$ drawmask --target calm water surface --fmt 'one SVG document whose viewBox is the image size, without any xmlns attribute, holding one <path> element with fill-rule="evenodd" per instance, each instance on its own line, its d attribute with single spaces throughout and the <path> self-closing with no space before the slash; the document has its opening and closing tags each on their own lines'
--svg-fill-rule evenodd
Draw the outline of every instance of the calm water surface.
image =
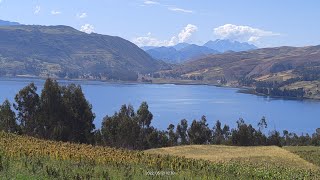
<svg viewBox="0 0 320 180">
<path fill-rule="evenodd" d="M 104 116 L 111 115 L 120 108 L 121 104 L 132 104 L 137 109 L 142 101 L 147 101 L 150 109 L 154 115 L 154 119 L 152 123 L 155 127 L 162 129 L 166 129 L 170 123 L 176 125 L 181 119 L 186 118 L 190 124 L 192 119 L 200 119 L 202 115 L 206 115 L 211 128 L 216 120 L 226 123 L 232 127 L 236 125 L 236 121 L 241 117 L 247 122 L 256 125 L 263 115 L 267 118 L 268 128 L 270 130 L 276 129 L 281 131 L 285 129 L 299 133 L 306 132 L 313 133 L 317 127 L 320 127 L 320 101 L 277 99 L 247 94 L 237 93 L 238 89 L 217 87 L 202 85 L 176 85 L 166 84 L 162 85 L 154 84 L 119 84 L 91 81 L 72 81 L 74 83 L 81 85 L 87 98 L 93 106 L 93 110 L 96 115 L 95 123 L 98 128 L 101 126 L 101 122 Z M 31 82 L 36 83 L 39 93 L 45 80 L 33 79 L 12 79 L 2 78 L 0 81 L 0 102 L 7 98 L 12 102 L 16 93 L 22 88 Z M 71 81 L 60 81 L 60 83 L 65 84 L 71 83 Z"/>
</svg>

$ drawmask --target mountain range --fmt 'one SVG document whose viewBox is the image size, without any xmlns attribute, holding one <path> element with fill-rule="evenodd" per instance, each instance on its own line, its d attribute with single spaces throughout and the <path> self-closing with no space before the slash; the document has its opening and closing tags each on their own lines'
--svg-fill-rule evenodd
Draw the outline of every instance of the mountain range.
<svg viewBox="0 0 320 180">
<path fill-rule="evenodd" d="M 142 81 L 146 77 L 149 83 L 151 77 L 156 83 L 158 77 L 162 83 L 183 80 L 196 80 L 202 83 L 218 83 L 222 81 L 232 86 L 237 86 L 243 80 L 265 85 L 276 84 L 282 88 L 292 89 L 303 88 L 308 98 L 320 98 L 320 46 L 294 47 L 279 47 L 255 49 L 256 47 L 250 44 L 226 40 L 209 41 L 202 46 L 185 43 L 181 43 L 171 47 L 146 47 L 145 51 L 134 44 L 120 37 L 104 35 L 94 33 L 88 34 L 67 26 L 54 26 L 22 25 L 6 21 L 0 21 L 3 25 L 0 25 L 0 76 L 25 76 L 82 79 L 137 81 L 140 74 L 148 76 L 140 76 Z M 167 63 L 158 59 L 171 62 Z"/>
<path fill-rule="evenodd" d="M 182 63 L 186 61 L 204 56 L 211 54 L 216 54 L 223 53 L 228 51 L 232 51 L 237 52 L 250 50 L 258 48 L 252 44 L 237 42 L 239 41 L 223 40 L 216 40 L 214 41 L 209 41 L 201 46 L 193 44 L 184 43 L 180 43 L 174 46 L 170 46 L 166 47 L 164 46 L 160 47 L 146 46 L 141 48 L 147 52 L 147 53 L 155 59 L 162 60 L 169 63 Z"/>
<path fill-rule="evenodd" d="M 215 54 L 219 53 L 218 51 L 202 46 L 200 46 L 192 44 L 184 46 L 183 45 L 185 44 L 178 44 L 178 45 L 171 47 L 161 47 L 153 48 L 145 51 L 149 54 L 149 55 L 155 59 L 162 60 L 168 63 L 181 63 L 191 59 L 210 54 Z"/>
<path fill-rule="evenodd" d="M 231 81 L 240 79 L 241 78 L 259 78 L 268 76 L 272 77 L 284 75 L 283 72 L 288 76 L 282 78 L 286 79 L 290 75 L 294 76 L 295 70 L 303 68 L 306 69 L 311 68 L 315 71 L 319 70 L 320 74 L 320 46 L 296 47 L 289 47 L 285 46 L 283 47 L 267 48 L 238 52 L 226 52 L 228 53 L 210 55 L 189 61 L 180 65 L 175 66 L 172 70 L 165 72 L 172 74 L 183 76 L 199 75 L 203 76 L 205 80 L 214 81 L 223 78 Z"/>
<path fill-rule="evenodd" d="M 149 73 L 170 67 L 162 61 L 155 60 L 134 44 L 126 40 L 119 37 L 98 34 L 94 33 L 88 34 L 67 26 L 51 26 L 19 25 L 11 26 L 5 25 L 0 27 L 0 75 L 5 76 L 16 76 L 21 75 L 45 77 L 50 76 L 64 78 L 87 78 L 117 80 L 136 80 L 139 73 Z"/>
<path fill-rule="evenodd" d="M 315 99 L 320 99 L 320 45 L 316 46 L 296 47 L 283 46 L 283 47 L 265 48 L 247 51 L 235 52 L 228 52 L 221 54 L 215 54 L 202 57 L 174 66 L 172 70 L 160 71 L 155 73 L 155 77 L 160 77 L 162 82 L 167 80 L 178 83 L 178 82 L 187 83 L 204 83 L 224 85 L 235 87 L 250 86 L 254 88 L 256 93 L 271 94 L 279 96 L 301 97 Z M 271 88 L 272 91 L 267 90 L 262 88 Z"/>
</svg>

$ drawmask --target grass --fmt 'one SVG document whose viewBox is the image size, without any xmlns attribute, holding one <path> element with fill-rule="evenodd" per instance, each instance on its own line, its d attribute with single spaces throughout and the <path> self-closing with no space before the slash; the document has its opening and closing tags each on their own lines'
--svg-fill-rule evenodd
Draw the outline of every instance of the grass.
<svg viewBox="0 0 320 180">
<path fill-rule="evenodd" d="M 163 148 L 147 150 L 146 152 L 152 154 L 172 155 L 186 157 L 186 158 L 201 159 L 208 160 L 215 163 L 222 163 L 239 162 L 251 164 L 253 163 L 259 165 L 269 164 L 270 165 L 282 166 L 306 169 L 319 169 L 319 167 L 311 163 L 304 159 L 299 157 L 299 155 L 290 152 L 282 148 L 274 146 L 266 146 L 244 147 L 234 146 L 212 145 L 192 145 L 188 146 L 183 146 Z M 319 153 L 320 156 L 320 150 Z"/>
<path fill-rule="evenodd" d="M 290 71 L 286 71 L 275 73 L 269 74 L 255 78 L 255 80 L 260 81 L 276 81 L 280 82 L 285 81 L 292 78 L 296 78 L 298 76 L 294 74 L 293 75 L 293 70 L 288 70 Z"/>
<path fill-rule="evenodd" d="M 285 149 L 300 156 L 302 158 L 318 166 L 320 166 L 320 147 L 310 146 L 288 146 L 283 148 Z"/>
<path fill-rule="evenodd" d="M 283 149 L 275 147 L 238 147 L 216 146 L 185 146 L 181 147 L 156 149 L 143 152 L 141 151 L 133 151 L 96 146 L 58 142 L 42 140 L 35 138 L 25 136 L 21 136 L 0 132 L 0 179 L 146 179 L 252 179 L 320 179 L 320 173 L 316 166 L 309 163 L 298 156 Z M 172 155 L 168 155 L 164 149 L 174 149 Z M 269 160 L 274 156 L 275 162 L 287 163 L 285 164 L 275 163 Z M 175 156 L 183 153 L 186 157 Z M 284 161 L 285 158 L 292 159 L 288 161 Z M 269 155 L 272 153 L 276 155 Z"/>
</svg>

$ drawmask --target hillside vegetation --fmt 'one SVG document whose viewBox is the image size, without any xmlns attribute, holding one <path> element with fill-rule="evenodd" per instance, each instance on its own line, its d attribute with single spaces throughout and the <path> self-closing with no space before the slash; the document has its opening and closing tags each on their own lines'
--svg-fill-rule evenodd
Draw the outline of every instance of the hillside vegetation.
<svg viewBox="0 0 320 180">
<path fill-rule="evenodd" d="M 102 79 L 111 80 L 137 80 L 137 73 L 149 73 L 158 70 L 167 66 L 162 62 L 152 59 L 149 55 L 132 43 L 119 37 L 96 34 L 97 33 L 87 34 L 67 26 L 45 26 L 22 25 L 18 26 L 0 26 L 0 76 L 26 76 L 70 78 Z"/>
<path fill-rule="evenodd" d="M 310 82 L 317 85 L 320 79 L 320 46 L 309 46 L 307 47 L 286 47 L 266 48 L 240 52 L 227 52 L 227 53 L 211 55 L 190 61 L 167 71 L 161 71 L 156 75 L 159 77 L 181 79 L 201 80 L 202 82 L 235 86 L 247 86 L 269 88 L 266 90 L 262 90 L 258 93 L 277 96 L 289 96 L 293 95 L 299 97 L 320 98 L 319 89 L 318 85 L 314 87 L 309 87 Z M 284 92 L 284 90 L 296 90 L 300 88 L 304 90 L 303 94 L 298 93 Z M 275 89 L 276 91 L 270 91 L 270 89 Z M 297 82 L 302 82 L 298 84 L 294 84 Z"/>
<path fill-rule="evenodd" d="M 104 147 L 66 143 L 42 140 L 34 138 L 15 135 L 0 132 L 0 177 L 3 179 L 143 179 L 181 179 L 185 178 L 202 179 L 253 179 L 315 179 L 320 177 L 319 171 L 311 165 L 302 169 L 297 167 L 272 164 L 265 162 L 261 165 L 238 162 L 213 162 L 202 160 L 197 160 L 175 156 L 161 155 L 155 155 L 138 151 L 133 151 Z M 306 164 L 303 160 L 297 160 Z M 288 155 L 290 158 L 296 156 Z"/>
</svg>

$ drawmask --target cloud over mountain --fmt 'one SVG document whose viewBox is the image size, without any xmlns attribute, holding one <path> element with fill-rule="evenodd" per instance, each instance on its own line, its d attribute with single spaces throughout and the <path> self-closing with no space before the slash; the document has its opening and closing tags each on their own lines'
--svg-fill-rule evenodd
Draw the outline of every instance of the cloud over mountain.
<svg viewBox="0 0 320 180">
<path fill-rule="evenodd" d="M 198 30 L 197 26 L 190 24 L 189 24 L 179 33 L 178 37 L 179 39 L 179 43 L 182 43 L 188 40 L 192 35 L 192 34 Z"/>
<path fill-rule="evenodd" d="M 220 38 L 225 39 L 235 40 L 245 42 L 256 42 L 260 39 L 264 37 L 267 37 L 280 35 L 279 33 L 275 33 L 271 31 L 262 30 L 262 29 L 255 28 L 248 26 L 236 25 L 230 24 L 226 24 L 213 29 L 214 34 Z"/>
<path fill-rule="evenodd" d="M 187 25 L 187 26 L 182 29 L 178 35 L 174 36 L 173 36 L 168 40 L 159 40 L 158 38 L 154 37 L 153 37 L 151 33 L 149 33 L 145 36 L 138 37 L 133 39 L 132 41 L 137 45 L 141 47 L 142 46 L 172 46 L 177 44 L 178 43 L 182 43 L 188 41 L 194 33 L 198 30 L 197 26 L 190 24 Z"/>
<path fill-rule="evenodd" d="M 86 24 L 80 27 L 82 28 L 79 30 L 88 34 L 90 34 L 94 32 L 94 26 L 90 24 Z"/>
</svg>

